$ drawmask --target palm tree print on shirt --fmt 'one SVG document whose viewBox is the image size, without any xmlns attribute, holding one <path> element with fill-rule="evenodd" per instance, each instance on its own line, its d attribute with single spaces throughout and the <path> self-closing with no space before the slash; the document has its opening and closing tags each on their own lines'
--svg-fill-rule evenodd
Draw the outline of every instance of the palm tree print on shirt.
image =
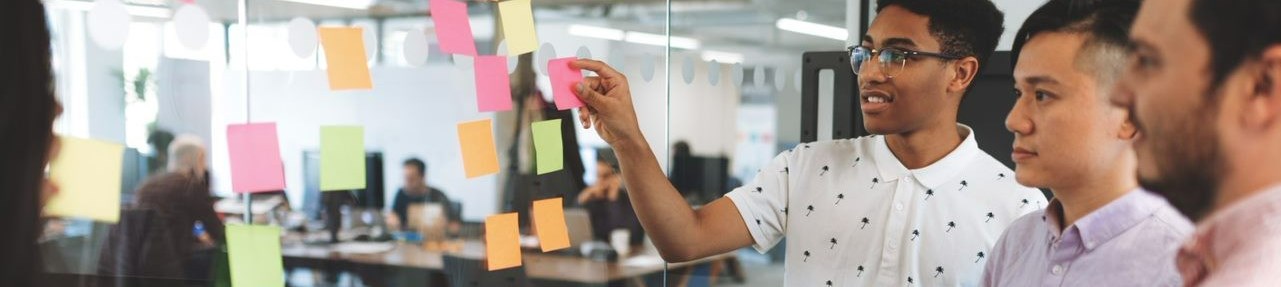
<svg viewBox="0 0 1281 287">
<path fill-rule="evenodd" d="M 855 164 L 851 167 L 857 167 L 861 162 L 861 157 L 856 157 L 855 162 Z"/>
<path fill-rule="evenodd" d="M 870 224 L 870 222 L 869 218 L 865 217 L 861 219 L 861 221 L 863 225 L 862 226 L 860 229 L 864 229 L 866 226 L 866 225 Z"/>
<path fill-rule="evenodd" d="M 808 207 L 807 205 L 807 210 L 808 210 L 806 214 L 807 217 L 815 210 L 813 205 L 809 205 Z"/>
<path fill-rule="evenodd" d="M 761 187 L 756 187 L 755 190 L 755 192 L 759 193 L 763 193 L 763 188 Z"/>
<path fill-rule="evenodd" d="M 811 256 L 811 255 L 810 251 L 807 250 L 803 252 L 804 258 L 803 262 L 807 262 L 809 257 Z"/>
<path fill-rule="evenodd" d="M 823 166 L 821 169 L 821 171 L 820 176 L 824 176 L 830 169 L 829 166 Z"/>
<path fill-rule="evenodd" d="M 934 195 L 934 193 L 932 189 L 930 189 L 926 191 L 926 196 L 925 200 L 928 201 L 928 199 Z"/>
<path fill-rule="evenodd" d="M 919 229 L 914 229 L 912 233 L 913 235 L 910 241 L 913 241 L 920 236 L 920 234 Z"/>
<path fill-rule="evenodd" d="M 838 242 L 836 238 L 831 238 L 829 242 L 831 243 L 831 247 L 828 249 L 834 249 L 835 245 L 837 245 Z"/>
<path fill-rule="evenodd" d="M 907 281 L 909 285 L 915 284 L 914 283 L 914 282 L 913 278 L 909 276 L 908 278 L 907 276 Z"/>
<path fill-rule="evenodd" d="M 835 204 L 835 205 L 839 205 L 840 201 L 844 199 L 845 197 L 842 192 L 842 194 L 837 194 L 837 200 Z"/>
<path fill-rule="evenodd" d="M 985 253 L 981 251 L 977 253 L 977 258 L 975 262 L 976 263 L 977 263 L 983 259 L 985 258 Z"/>
<path fill-rule="evenodd" d="M 860 264 L 857 268 L 858 273 L 857 273 L 856 277 L 861 277 L 861 275 L 864 271 L 864 267 L 861 265 Z"/>
<path fill-rule="evenodd" d="M 953 221 L 949 221 L 947 225 L 948 227 L 947 231 L 945 231 L 950 233 L 950 229 L 951 230 L 957 227 L 956 223 Z"/>
<path fill-rule="evenodd" d="M 969 186 L 968 185 L 967 181 L 963 180 L 960 183 L 961 187 L 957 190 L 959 191 L 964 189 Z"/>
<path fill-rule="evenodd" d="M 1025 198 L 1026 199 L 1022 199 L 1022 206 L 1021 204 L 1020 208 L 1025 207 L 1029 204 L 1030 204 L 1029 200 Z"/>
<path fill-rule="evenodd" d="M 879 179 L 874 177 L 872 180 L 872 184 L 870 188 L 868 189 L 874 189 L 875 185 L 879 182 Z"/>
<path fill-rule="evenodd" d="M 986 218 L 985 222 L 989 222 L 994 219 L 994 213 L 990 212 L 989 211 L 986 215 L 987 219 Z"/>
<path fill-rule="evenodd" d="M 830 286 L 829 287 L 833 286 L 833 282 L 831 280 L 827 280 L 829 281 L 826 281 L 826 286 Z"/>
<path fill-rule="evenodd" d="M 996 180 L 1000 180 L 1005 178 L 1007 176 L 1003 173 L 998 173 L 998 179 Z"/>
<path fill-rule="evenodd" d="M 934 276 L 936 278 L 944 273 L 944 268 L 941 266 L 939 266 L 935 269 L 936 273 Z"/>
</svg>

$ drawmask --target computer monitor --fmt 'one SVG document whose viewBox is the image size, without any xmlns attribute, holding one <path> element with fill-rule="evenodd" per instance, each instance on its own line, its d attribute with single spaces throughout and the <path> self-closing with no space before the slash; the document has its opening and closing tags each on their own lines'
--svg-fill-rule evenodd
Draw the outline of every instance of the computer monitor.
<svg viewBox="0 0 1281 287">
<path fill-rule="evenodd" d="M 378 209 L 385 209 L 385 196 L 383 164 L 383 157 L 381 152 L 366 152 L 366 189 L 347 191 L 355 198 L 353 206 Z M 320 153 L 315 150 L 305 150 L 303 155 L 304 179 L 303 211 L 313 220 L 321 219 L 321 213 L 324 208 L 322 201 L 322 192 L 320 188 Z M 332 192 L 343 192 L 341 191 L 328 191 Z"/>
</svg>

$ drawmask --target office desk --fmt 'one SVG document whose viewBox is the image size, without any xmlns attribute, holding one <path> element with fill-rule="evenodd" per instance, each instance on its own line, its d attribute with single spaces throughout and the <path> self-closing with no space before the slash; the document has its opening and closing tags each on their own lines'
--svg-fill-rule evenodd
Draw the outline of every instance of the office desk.
<svg viewBox="0 0 1281 287">
<path fill-rule="evenodd" d="M 485 256 L 484 244 L 479 241 L 472 240 L 462 242 L 461 250 L 448 252 L 427 250 L 419 245 L 399 243 L 390 251 L 373 254 L 358 254 L 341 252 L 331 245 L 286 244 L 281 248 L 286 268 L 309 268 L 334 271 L 349 271 L 365 277 L 376 277 L 378 273 L 389 268 L 408 268 L 441 274 L 444 267 L 443 259 L 446 254 L 469 259 L 484 260 Z M 624 264 L 620 262 L 602 262 L 574 256 L 547 254 L 536 251 L 525 251 L 523 255 L 523 267 L 530 280 L 536 282 L 553 282 L 555 286 L 574 285 L 599 286 L 627 281 L 663 271 L 664 267 L 660 261 L 642 262 L 648 258 L 656 258 L 657 254 L 642 254 L 622 259 L 626 261 L 630 259 L 639 260 L 633 264 Z M 676 269 L 733 257 L 733 253 L 727 253 L 689 262 L 668 264 L 670 268 Z"/>
</svg>

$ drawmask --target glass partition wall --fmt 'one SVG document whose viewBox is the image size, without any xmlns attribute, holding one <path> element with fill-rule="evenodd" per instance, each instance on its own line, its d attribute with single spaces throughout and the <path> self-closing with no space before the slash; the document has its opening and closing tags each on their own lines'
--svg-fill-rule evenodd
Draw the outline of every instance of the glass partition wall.
<svg viewBox="0 0 1281 287">
<path fill-rule="evenodd" d="M 600 59 L 628 76 L 642 131 L 670 179 L 691 206 L 705 205 L 750 180 L 772 157 L 800 142 L 800 55 L 807 51 L 838 51 L 848 45 L 851 1 L 712 0 L 702 1 L 509 0 L 503 1 L 403 0 L 47 0 L 59 100 L 67 109 L 55 125 L 59 136 L 118 146 L 120 166 L 119 198 L 76 206 L 77 210 L 108 210 L 108 218 L 71 214 L 51 219 L 41 242 L 46 270 L 77 286 L 135 286 L 139 283 L 181 286 L 780 286 L 783 278 L 782 244 L 763 254 L 748 248 L 691 262 L 663 262 L 632 213 L 612 150 L 593 130 L 580 128 L 576 109 L 557 109 L 557 85 L 567 69 L 557 58 Z M 620 199 L 591 199 L 581 195 L 588 189 L 620 189 Z M 114 184 L 88 191 L 112 194 Z"/>
</svg>

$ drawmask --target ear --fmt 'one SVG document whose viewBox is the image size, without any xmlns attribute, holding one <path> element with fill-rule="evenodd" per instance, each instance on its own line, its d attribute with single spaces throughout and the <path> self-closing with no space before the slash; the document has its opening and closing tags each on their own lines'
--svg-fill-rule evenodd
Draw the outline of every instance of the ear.
<svg viewBox="0 0 1281 287">
<path fill-rule="evenodd" d="M 971 84 L 978 74 L 979 64 L 977 57 L 970 56 L 957 60 L 955 60 L 954 75 L 948 86 L 948 92 L 957 93 L 965 91 Z"/>
<path fill-rule="evenodd" d="M 1125 109 L 1113 106 L 1108 107 L 1118 110 L 1117 111 L 1122 118 L 1121 125 L 1117 132 L 1116 137 L 1122 140 L 1134 140 L 1138 135 L 1139 130 L 1131 119 L 1130 111 Z"/>
<path fill-rule="evenodd" d="M 1247 128 L 1259 130 L 1272 130 L 1281 124 L 1281 45 L 1273 45 L 1262 52 L 1257 63 L 1246 68 L 1247 77 L 1250 84 L 1247 90 L 1248 94 L 1243 111 L 1243 121 Z"/>
</svg>

